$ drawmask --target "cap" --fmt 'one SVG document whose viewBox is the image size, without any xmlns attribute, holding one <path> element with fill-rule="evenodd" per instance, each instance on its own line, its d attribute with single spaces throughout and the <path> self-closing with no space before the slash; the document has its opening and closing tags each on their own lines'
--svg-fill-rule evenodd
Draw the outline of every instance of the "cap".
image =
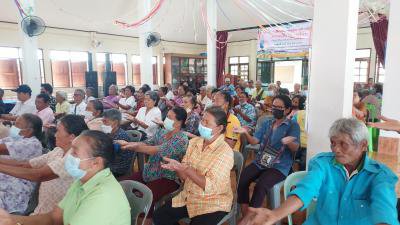
<svg viewBox="0 0 400 225">
<path fill-rule="evenodd" d="M 32 92 L 31 88 L 27 85 L 20 85 L 19 87 L 11 91 L 13 91 L 19 93 L 27 93 L 31 94 Z"/>
</svg>

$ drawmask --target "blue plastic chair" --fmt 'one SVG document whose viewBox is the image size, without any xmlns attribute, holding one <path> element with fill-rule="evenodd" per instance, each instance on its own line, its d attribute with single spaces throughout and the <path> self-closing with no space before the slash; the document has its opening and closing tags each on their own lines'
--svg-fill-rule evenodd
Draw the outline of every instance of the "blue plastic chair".
<svg viewBox="0 0 400 225">
<path fill-rule="evenodd" d="M 289 175 L 286 179 L 284 183 L 284 195 L 286 201 L 288 195 L 293 187 L 303 179 L 307 174 L 307 172 L 305 171 L 301 171 L 299 172 L 295 172 Z M 307 209 L 307 217 L 315 211 L 316 204 L 316 200 L 314 199 L 310 204 L 308 208 Z M 293 225 L 291 214 L 289 214 L 288 217 L 288 225 Z"/>
</svg>

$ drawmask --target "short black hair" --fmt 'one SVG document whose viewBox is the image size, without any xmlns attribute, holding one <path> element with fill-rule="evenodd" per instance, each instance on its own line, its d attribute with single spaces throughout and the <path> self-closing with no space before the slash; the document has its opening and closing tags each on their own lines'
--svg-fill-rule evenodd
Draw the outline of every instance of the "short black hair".
<svg viewBox="0 0 400 225">
<path fill-rule="evenodd" d="M 28 113 L 24 114 L 22 114 L 21 117 L 28 125 L 28 128 L 30 128 L 33 130 L 33 134 L 37 139 L 41 140 L 42 136 L 42 129 L 43 123 L 41 119 L 41 118 L 36 115 Z"/>
<path fill-rule="evenodd" d="M 99 157 L 103 158 L 104 162 L 104 167 L 107 168 L 114 159 L 114 152 L 113 139 L 108 135 L 100 131 L 94 130 L 87 130 L 82 132 L 81 137 L 86 137 L 88 142 L 88 144 L 91 148 L 93 157 Z"/>
<path fill-rule="evenodd" d="M 292 106 L 292 102 L 289 96 L 280 94 L 273 98 L 273 102 L 276 99 L 278 99 L 282 100 L 286 109 L 290 109 Z"/>
<path fill-rule="evenodd" d="M 48 94 L 42 93 L 36 96 L 38 97 L 35 98 L 39 98 L 43 99 L 44 103 L 49 103 L 50 101 L 50 96 Z"/>
<path fill-rule="evenodd" d="M 282 95 L 290 95 L 290 93 L 288 89 L 286 88 L 282 88 L 279 90 L 279 94 Z"/>
<path fill-rule="evenodd" d="M 129 89 L 131 91 L 132 95 L 135 93 L 135 88 L 133 86 L 129 85 L 125 87 L 124 90 Z"/>
<path fill-rule="evenodd" d="M 378 93 L 382 94 L 383 92 L 383 87 L 382 83 L 376 83 L 374 84 L 374 88 L 376 92 L 377 93 Z"/>
<path fill-rule="evenodd" d="M 305 105 L 306 97 L 301 95 L 295 95 L 292 99 L 292 101 L 297 98 L 299 99 L 299 110 L 303 110 L 305 109 Z"/>
<path fill-rule="evenodd" d="M 43 83 L 42 85 L 41 83 L 41 87 L 45 89 L 50 95 L 53 93 L 53 88 L 51 84 L 47 83 Z"/>
<path fill-rule="evenodd" d="M 157 93 L 158 92 L 153 91 L 149 91 L 144 94 L 147 95 L 148 95 L 152 101 L 153 100 L 155 102 L 155 106 L 157 106 L 160 98 L 159 97 Z"/>
<path fill-rule="evenodd" d="M 166 87 L 160 87 L 160 92 L 161 90 L 164 94 L 165 96 L 168 92 L 168 88 Z"/>
<path fill-rule="evenodd" d="M 99 100 L 90 100 L 92 101 L 88 101 L 93 104 L 93 106 L 96 111 L 100 111 L 100 115 L 102 115 L 104 111 L 104 107 L 102 102 Z"/>
<path fill-rule="evenodd" d="M 233 99 L 230 93 L 226 91 L 219 91 L 219 93 L 223 95 L 225 102 L 229 103 L 228 104 L 229 109 L 230 108 L 232 104 Z"/>
<path fill-rule="evenodd" d="M 77 137 L 78 136 L 84 131 L 89 129 L 82 116 L 78 115 L 74 115 L 70 114 L 71 115 L 66 115 L 60 119 L 60 123 L 64 126 L 67 132 L 67 133 L 72 134 Z"/>
<path fill-rule="evenodd" d="M 244 91 L 240 94 L 243 94 L 247 97 L 245 98 L 249 98 L 249 96 L 247 92 Z M 239 96 L 238 95 L 238 97 L 239 97 Z"/>
<path fill-rule="evenodd" d="M 113 121 L 118 121 L 118 125 L 120 123 L 122 119 L 122 115 L 120 111 L 116 109 L 110 109 L 105 111 L 104 110 L 103 117 L 104 118 L 109 119 Z"/>
<path fill-rule="evenodd" d="M 226 129 L 227 123 L 227 115 L 225 111 L 220 107 L 216 106 L 211 106 L 207 108 L 206 108 L 205 112 L 206 112 L 210 114 L 214 117 L 215 121 L 215 122 L 217 125 L 218 126 L 222 125 L 223 127 L 222 133 L 224 133 Z"/>
<path fill-rule="evenodd" d="M 184 89 L 185 94 L 185 96 L 188 91 L 189 91 L 189 87 L 182 84 L 178 86 L 178 88 L 181 87 Z"/>
<path fill-rule="evenodd" d="M 186 110 L 182 107 L 177 106 L 171 109 L 175 114 L 176 116 L 176 120 L 181 122 L 181 128 L 185 128 L 186 118 L 187 120 L 187 114 Z"/>
<path fill-rule="evenodd" d="M 147 84 L 143 84 L 141 88 L 142 88 L 143 93 L 145 93 L 149 91 L 151 91 L 151 89 L 149 85 Z"/>
</svg>

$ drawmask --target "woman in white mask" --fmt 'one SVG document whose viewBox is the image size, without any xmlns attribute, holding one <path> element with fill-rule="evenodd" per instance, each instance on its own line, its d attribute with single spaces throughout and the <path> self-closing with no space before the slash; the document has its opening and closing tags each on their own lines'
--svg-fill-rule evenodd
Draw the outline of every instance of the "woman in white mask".
<svg viewBox="0 0 400 225">
<path fill-rule="evenodd" d="M 0 155 L 7 155 L 2 157 L 2 158 L 21 161 L 31 159 L 40 156 L 42 153 L 42 145 L 40 141 L 42 134 L 42 121 L 38 116 L 31 114 L 23 114 L 17 118 L 15 125 L 10 128 L 8 137 L 0 139 Z M 35 183 L 22 179 L 14 177 L 1 173 L 0 174 L 0 207 L 10 213 L 24 213 L 31 195 L 35 187 Z"/>
<path fill-rule="evenodd" d="M 186 120 L 187 115 L 186 110 L 181 107 L 175 107 L 169 111 L 166 118 L 163 123 L 164 129 L 159 129 L 153 137 L 143 142 L 136 143 L 132 142 L 118 141 L 124 151 L 132 151 L 144 153 L 150 156 L 148 161 L 144 167 L 143 172 L 134 173 L 132 176 L 123 178 L 126 179 L 138 181 L 148 186 L 153 191 L 153 204 L 150 208 L 149 217 L 145 224 L 151 224 L 151 221 L 154 203 L 158 201 L 161 197 L 178 189 L 179 185 L 175 182 L 177 179 L 176 173 L 172 171 L 161 168 L 163 157 L 167 157 L 179 161 L 182 159 L 185 154 L 188 143 L 188 138 L 185 133 L 181 130 Z"/>
<path fill-rule="evenodd" d="M 213 106 L 206 109 L 199 127 L 199 132 L 201 137 L 191 139 L 185 155 L 182 162 L 168 158 L 163 158 L 167 163 L 161 167 L 176 172 L 181 180 L 184 184 L 183 190 L 176 197 L 154 212 L 154 225 L 165 225 L 176 224 L 180 219 L 190 217 L 191 219 L 191 224 L 199 224 L 203 225 L 218 224 L 220 221 L 231 209 L 233 198 L 230 176 L 234 161 L 234 154 L 231 147 L 226 143 L 224 134 L 227 123 L 227 115 L 225 111 L 219 107 Z"/>
<path fill-rule="evenodd" d="M 83 113 L 85 121 L 87 124 L 90 130 L 97 130 L 101 131 L 102 120 L 102 116 L 104 108 L 104 107 L 101 101 L 97 100 L 92 100 L 88 102 L 86 109 L 87 110 Z"/>
<path fill-rule="evenodd" d="M 116 109 L 109 109 L 111 110 L 106 110 L 103 114 L 101 129 L 104 133 L 108 134 L 114 141 L 119 140 L 130 141 L 130 137 L 128 133 L 120 127 L 121 119 L 122 119 L 122 115 L 120 111 Z M 120 147 L 117 143 L 114 143 L 114 159 L 110 163 L 110 169 L 114 176 L 118 178 L 119 177 L 127 174 L 131 168 L 132 161 L 135 157 L 135 152 L 127 151 L 122 151 Z"/>
</svg>

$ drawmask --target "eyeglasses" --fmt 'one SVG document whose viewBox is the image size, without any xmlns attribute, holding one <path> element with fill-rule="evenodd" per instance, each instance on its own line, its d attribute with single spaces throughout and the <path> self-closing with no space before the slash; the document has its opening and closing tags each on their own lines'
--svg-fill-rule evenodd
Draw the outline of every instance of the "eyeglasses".
<svg viewBox="0 0 400 225">
<path fill-rule="evenodd" d="M 286 108 L 280 106 L 272 105 L 272 109 L 276 109 L 283 110 Z"/>
</svg>

